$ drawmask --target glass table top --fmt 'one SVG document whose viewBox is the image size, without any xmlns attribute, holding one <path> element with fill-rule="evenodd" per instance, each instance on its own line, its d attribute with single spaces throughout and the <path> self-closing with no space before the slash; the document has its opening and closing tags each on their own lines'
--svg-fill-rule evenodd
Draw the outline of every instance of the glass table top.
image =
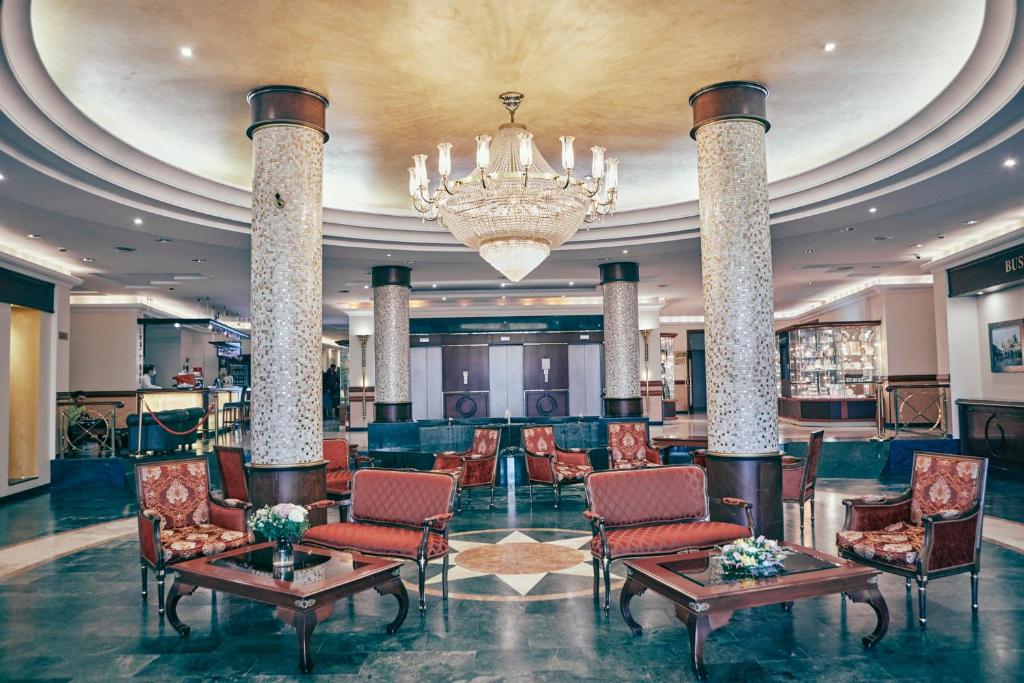
<svg viewBox="0 0 1024 683">
<path fill-rule="evenodd" d="M 704 555 L 690 559 L 661 563 L 660 566 L 680 576 L 701 586 L 711 586 L 728 584 L 743 581 L 757 581 L 834 568 L 842 565 L 820 559 L 794 550 L 783 562 L 783 570 L 770 576 L 758 577 L 724 568 L 719 557 Z"/>
<path fill-rule="evenodd" d="M 294 565 L 287 568 L 276 568 L 272 565 L 273 547 L 269 546 L 244 553 L 219 558 L 211 561 L 210 566 L 237 571 L 249 575 L 266 577 L 295 584 L 314 583 L 330 579 L 349 577 L 366 564 L 354 558 L 351 562 L 345 557 L 307 550 L 294 549 Z"/>
</svg>

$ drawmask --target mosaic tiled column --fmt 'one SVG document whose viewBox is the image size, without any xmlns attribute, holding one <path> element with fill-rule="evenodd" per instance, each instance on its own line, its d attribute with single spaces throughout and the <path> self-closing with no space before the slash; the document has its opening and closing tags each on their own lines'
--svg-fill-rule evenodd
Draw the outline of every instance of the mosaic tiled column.
<svg viewBox="0 0 1024 683">
<path fill-rule="evenodd" d="M 755 83 L 727 82 L 706 87 L 691 95 L 694 123 L 691 133 L 697 144 L 706 351 L 709 491 L 712 496 L 742 498 L 753 504 L 756 532 L 782 539 L 781 472 L 774 345 L 772 270 L 765 146 L 767 89 Z M 726 521 L 743 521 L 744 513 L 732 507 L 713 505 L 711 518 Z"/>
<path fill-rule="evenodd" d="M 412 410 L 410 380 L 410 347 L 409 304 L 411 280 L 411 269 L 401 266 L 374 266 L 370 272 L 374 295 L 374 346 L 376 391 L 375 422 L 407 422 L 412 420 Z"/>
<path fill-rule="evenodd" d="M 249 92 L 252 122 L 247 131 L 253 142 L 253 164 L 251 270 L 251 388 L 252 458 L 249 483 L 252 502 L 257 506 L 282 502 L 307 503 L 326 498 L 325 465 L 323 457 L 321 349 L 322 343 L 322 222 L 323 147 L 327 137 L 324 128 L 327 99 L 312 91 L 290 86 L 266 86 Z"/>
<path fill-rule="evenodd" d="M 630 261 L 600 264 L 601 281 L 603 297 L 605 386 L 604 413 L 606 417 L 637 417 L 644 414 L 640 388 L 640 349 L 638 297 L 639 265 Z"/>
</svg>

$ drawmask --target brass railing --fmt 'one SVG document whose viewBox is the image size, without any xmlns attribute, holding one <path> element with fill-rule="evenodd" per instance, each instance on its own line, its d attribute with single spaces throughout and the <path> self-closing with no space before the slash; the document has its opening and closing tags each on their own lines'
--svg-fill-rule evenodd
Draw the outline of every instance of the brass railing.
<svg viewBox="0 0 1024 683">
<path fill-rule="evenodd" d="M 876 394 L 878 403 L 876 417 L 876 440 L 887 440 L 900 437 L 903 433 L 944 437 L 949 435 L 949 384 L 940 382 L 900 383 L 889 384 L 884 380 L 878 380 L 876 384 Z"/>
<path fill-rule="evenodd" d="M 88 402 L 83 407 L 85 412 L 74 424 L 70 424 L 70 413 L 73 403 L 60 400 L 57 404 L 58 421 L 58 441 L 60 453 L 65 456 L 92 455 L 108 455 L 115 458 L 117 454 L 116 431 L 118 409 L 124 409 L 125 405 L 122 401 L 98 402 Z"/>
</svg>

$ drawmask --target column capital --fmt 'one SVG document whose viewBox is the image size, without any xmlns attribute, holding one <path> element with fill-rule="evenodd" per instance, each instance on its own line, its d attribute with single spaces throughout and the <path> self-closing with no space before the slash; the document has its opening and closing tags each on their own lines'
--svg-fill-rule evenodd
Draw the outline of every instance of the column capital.
<svg viewBox="0 0 1024 683">
<path fill-rule="evenodd" d="M 599 266 L 601 278 L 600 284 L 605 284 L 611 282 L 639 282 L 639 265 L 634 262 L 612 262 L 610 263 L 604 263 Z"/>
<path fill-rule="evenodd" d="M 391 265 L 384 265 L 371 267 L 371 283 L 373 288 L 389 285 L 395 285 L 407 287 L 411 287 L 411 271 L 410 267 Z"/>
<path fill-rule="evenodd" d="M 267 125 L 283 124 L 309 127 L 321 133 L 325 143 L 329 137 L 325 129 L 326 110 L 329 105 L 328 99 L 323 95 L 310 89 L 287 85 L 266 85 L 251 90 L 247 95 L 247 101 L 250 105 L 251 113 L 251 123 L 245 132 L 250 139 L 257 129 Z"/>
<path fill-rule="evenodd" d="M 769 93 L 765 86 L 754 82 L 742 81 L 727 81 L 706 86 L 694 92 L 689 98 L 689 103 L 693 110 L 693 126 L 689 135 L 694 139 L 699 128 L 706 124 L 724 120 L 737 119 L 753 120 L 763 125 L 766 132 L 770 129 L 770 124 L 766 117 L 766 99 Z"/>
</svg>

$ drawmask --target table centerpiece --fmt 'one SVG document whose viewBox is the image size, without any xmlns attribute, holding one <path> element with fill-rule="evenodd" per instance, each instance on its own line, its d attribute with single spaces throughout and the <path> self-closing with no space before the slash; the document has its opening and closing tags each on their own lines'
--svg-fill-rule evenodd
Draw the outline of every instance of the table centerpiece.
<svg viewBox="0 0 1024 683">
<path fill-rule="evenodd" d="M 251 528 L 268 540 L 275 543 L 272 563 L 274 567 L 291 567 L 294 563 L 293 542 L 298 540 L 309 527 L 309 516 L 307 507 L 289 503 L 281 503 L 273 506 L 264 506 L 254 513 L 250 521 Z"/>
</svg>

